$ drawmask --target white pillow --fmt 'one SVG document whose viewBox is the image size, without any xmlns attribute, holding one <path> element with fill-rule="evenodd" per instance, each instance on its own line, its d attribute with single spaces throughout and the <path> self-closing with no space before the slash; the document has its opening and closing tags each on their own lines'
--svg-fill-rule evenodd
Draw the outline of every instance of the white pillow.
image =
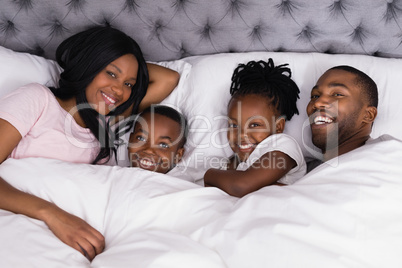
<svg viewBox="0 0 402 268">
<path fill-rule="evenodd" d="M 55 61 L 47 59 L 27 53 L 20 53 L 0 46 L 0 74 L 1 72 L 0 81 L 0 98 L 6 94 L 19 87 L 29 83 L 36 82 L 48 86 L 53 86 L 57 84 L 61 69 Z"/>
<path fill-rule="evenodd" d="M 350 65 L 368 74 L 377 84 L 379 91 L 379 99 L 378 116 L 375 121 L 372 133 L 372 138 L 387 133 L 402 139 L 402 127 L 399 123 L 402 115 L 402 105 L 398 104 L 402 96 L 402 77 L 399 72 L 402 68 L 402 59 L 389 59 L 358 55 L 333 55 L 312 53 L 248 52 L 250 53 L 230 53 L 191 57 L 183 59 L 192 65 L 191 71 L 183 86 L 186 91 L 180 97 L 181 102 L 177 104 L 190 121 L 190 135 L 187 145 L 187 155 L 179 165 L 182 171 L 201 180 L 204 171 L 210 167 L 217 167 L 220 159 L 230 156 L 232 152 L 228 145 L 225 128 L 227 127 L 226 115 L 228 102 L 230 98 L 229 91 L 232 73 L 239 63 L 246 63 L 251 60 L 266 60 L 273 58 L 275 65 L 288 63 L 292 73 L 292 78 L 300 88 L 300 98 L 297 103 L 300 115 L 294 117 L 286 123 L 285 132 L 295 138 L 299 143 L 306 158 L 319 157 L 319 150 L 311 143 L 311 136 L 306 113 L 306 106 L 309 101 L 311 89 L 322 74 L 328 69 L 337 65 Z"/>
</svg>

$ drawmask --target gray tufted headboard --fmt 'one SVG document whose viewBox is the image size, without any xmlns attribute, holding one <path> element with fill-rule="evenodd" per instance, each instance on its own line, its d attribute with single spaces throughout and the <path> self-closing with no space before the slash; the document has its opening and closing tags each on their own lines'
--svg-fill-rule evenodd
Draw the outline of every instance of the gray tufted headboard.
<svg viewBox="0 0 402 268">
<path fill-rule="evenodd" d="M 146 59 L 151 61 L 172 60 L 188 56 L 226 52 L 267 51 L 284 51 L 364 54 L 385 57 L 402 57 L 402 0 L 397 0 L 0 0 L 0 45 L 18 51 L 28 52 L 53 59 L 56 47 L 65 38 L 90 26 L 97 25 L 110 25 L 124 31 L 135 39 L 142 48 Z"/>
</svg>

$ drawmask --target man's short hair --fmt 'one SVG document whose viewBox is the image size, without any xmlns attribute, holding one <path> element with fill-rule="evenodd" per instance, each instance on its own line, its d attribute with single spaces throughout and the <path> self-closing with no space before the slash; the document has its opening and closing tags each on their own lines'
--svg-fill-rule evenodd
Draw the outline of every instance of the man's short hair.
<svg viewBox="0 0 402 268">
<path fill-rule="evenodd" d="M 357 85 L 361 88 L 363 93 L 365 96 L 369 106 L 373 106 L 377 108 L 378 104 L 378 91 L 377 86 L 373 79 L 371 78 L 365 73 L 353 67 L 345 65 L 339 65 L 341 66 L 336 66 L 329 69 L 330 70 L 343 70 L 353 74 L 356 75 L 356 81 Z"/>
</svg>

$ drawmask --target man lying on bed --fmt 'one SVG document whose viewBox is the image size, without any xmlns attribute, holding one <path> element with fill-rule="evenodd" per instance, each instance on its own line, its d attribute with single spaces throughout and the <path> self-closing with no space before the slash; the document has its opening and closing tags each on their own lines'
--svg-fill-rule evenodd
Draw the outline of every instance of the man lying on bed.
<svg viewBox="0 0 402 268">
<path fill-rule="evenodd" d="M 378 93 L 376 83 L 367 75 L 359 70 L 349 66 L 336 66 L 326 71 L 318 80 L 311 92 L 311 99 L 306 109 L 309 117 L 313 144 L 322 150 L 324 162 L 365 145 L 367 141 L 371 141 L 370 135 L 373 123 L 377 115 Z M 309 171 L 323 162 L 319 161 L 310 164 Z"/>
</svg>

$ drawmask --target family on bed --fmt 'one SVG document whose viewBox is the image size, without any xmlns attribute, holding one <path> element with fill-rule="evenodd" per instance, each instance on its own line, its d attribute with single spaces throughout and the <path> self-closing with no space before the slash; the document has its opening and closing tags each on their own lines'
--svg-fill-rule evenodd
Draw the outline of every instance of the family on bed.
<svg viewBox="0 0 402 268">
<path fill-rule="evenodd" d="M 179 74 L 172 70 L 153 64 L 146 63 L 139 47 L 134 40 L 118 30 L 108 27 L 95 27 L 70 37 L 60 44 L 56 53 L 57 62 L 63 69 L 57 88 L 50 88 L 37 84 L 29 84 L 0 99 L 0 163 L 9 158 L 42 157 L 80 163 L 104 164 L 113 160 L 113 144 L 117 130 L 111 126 L 132 117 L 130 128 L 125 131 L 131 131 L 128 150 L 132 166 L 167 174 L 182 158 L 188 130 L 186 119 L 179 111 L 167 106 L 158 105 L 176 86 L 179 80 Z M 233 73 L 230 91 L 231 97 L 227 110 L 228 124 L 228 140 L 234 154 L 221 169 L 209 169 L 204 176 L 205 186 L 217 187 L 231 195 L 241 197 L 266 186 L 293 184 L 317 165 L 375 141 L 370 138 L 371 128 L 377 114 L 378 95 L 376 83 L 363 72 L 348 66 L 337 66 L 325 71 L 311 91 L 311 99 L 306 109 L 310 122 L 313 144 L 323 151 L 323 158 L 307 165 L 297 141 L 289 135 L 283 133 L 286 121 L 299 112 L 296 105 L 299 94 L 298 87 L 291 78 L 291 71 L 286 64 L 275 66 L 273 59 L 240 63 Z M 81 219 L 64 211 L 52 203 L 16 189 L 0 178 L 0 208 L 44 221 L 52 232 L 62 241 L 92 259 L 105 248 L 104 236 Z M 65 121 L 71 122 L 70 133 L 65 132 Z"/>
</svg>

